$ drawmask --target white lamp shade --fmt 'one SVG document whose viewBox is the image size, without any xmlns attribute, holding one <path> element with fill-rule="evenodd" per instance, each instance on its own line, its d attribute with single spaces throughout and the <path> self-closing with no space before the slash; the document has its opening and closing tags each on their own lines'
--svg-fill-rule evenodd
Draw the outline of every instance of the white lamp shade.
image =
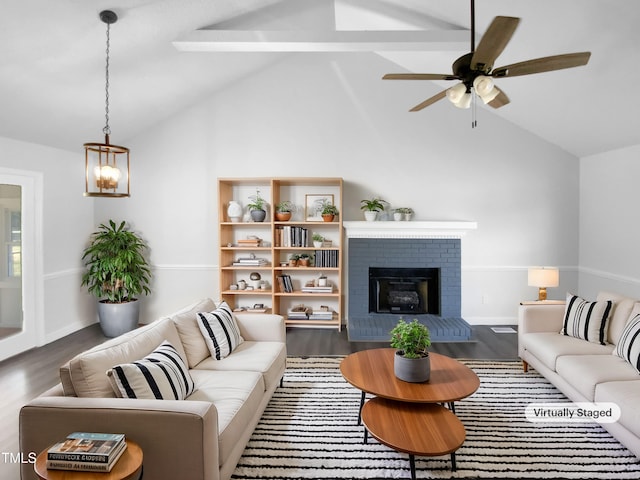
<svg viewBox="0 0 640 480">
<path fill-rule="evenodd" d="M 458 84 L 446 90 L 446 95 L 449 100 L 455 105 L 463 99 L 466 92 L 466 86 L 462 83 L 458 83 Z"/>
<path fill-rule="evenodd" d="M 475 92 L 481 97 L 487 95 L 492 91 L 494 87 L 494 83 L 491 77 L 483 76 L 485 75 L 480 75 L 474 79 L 473 84 Z"/>
<path fill-rule="evenodd" d="M 528 285 L 536 287 L 557 287 L 559 284 L 559 272 L 558 268 L 552 267 L 532 267 L 528 269 Z"/>
</svg>

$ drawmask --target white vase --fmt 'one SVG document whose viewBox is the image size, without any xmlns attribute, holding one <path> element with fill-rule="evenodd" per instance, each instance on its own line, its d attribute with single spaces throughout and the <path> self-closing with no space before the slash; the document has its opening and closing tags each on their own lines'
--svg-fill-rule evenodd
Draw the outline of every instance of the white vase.
<svg viewBox="0 0 640 480">
<path fill-rule="evenodd" d="M 365 220 L 368 221 L 375 221 L 375 220 L 377 216 L 377 212 L 375 211 L 371 211 L 368 210 L 364 211 Z"/>
<path fill-rule="evenodd" d="M 230 200 L 227 210 L 227 214 L 231 222 L 238 222 L 242 219 L 243 213 L 243 209 L 241 205 L 236 201 Z"/>
<path fill-rule="evenodd" d="M 401 221 L 403 218 L 403 214 L 398 212 L 394 212 L 393 217 L 395 221 Z"/>
</svg>

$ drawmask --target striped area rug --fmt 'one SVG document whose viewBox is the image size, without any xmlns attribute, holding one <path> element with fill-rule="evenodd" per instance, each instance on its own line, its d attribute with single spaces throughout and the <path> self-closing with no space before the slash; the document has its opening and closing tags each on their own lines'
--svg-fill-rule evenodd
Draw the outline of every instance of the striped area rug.
<svg viewBox="0 0 640 480">
<path fill-rule="evenodd" d="M 473 396 L 456 403 L 456 413 L 466 427 L 467 439 L 457 453 L 457 472 L 450 471 L 450 457 L 416 457 L 417 478 L 446 479 L 495 478 L 524 479 L 640 479 L 640 461 L 596 423 L 530 423 L 525 418 L 524 409 L 531 402 L 565 402 L 567 398 L 535 371 L 523 372 L 519 362 L 473 361 L 464 362 L 480 376 L 481 386 Z M 339 370 L 340 358 L 334 357 L 312 358 L 289 358 L 283 386 L 276 391 L 242 456 L 232 478 L 239 479 L 365 479 L 410 478 L 408 456 L 380 444 L 370 437 L 368 445 L 363 443 L 363 427 L 356 424 L 361 392 L 344 381 Z"/>
</svg>

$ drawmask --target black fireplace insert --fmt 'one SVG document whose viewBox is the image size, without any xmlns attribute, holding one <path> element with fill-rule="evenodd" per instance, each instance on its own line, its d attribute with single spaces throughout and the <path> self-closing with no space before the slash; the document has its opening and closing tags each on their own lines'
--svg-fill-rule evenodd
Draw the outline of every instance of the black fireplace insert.
<svg viewBox="0 0 640 480">
<path fill-rule="evenodd" d="M 439 268 L 385 268 L 369 267 L 369 313 L 423 314 L 431 314 L 436 315 L 440 314 Z"/>
</svg>

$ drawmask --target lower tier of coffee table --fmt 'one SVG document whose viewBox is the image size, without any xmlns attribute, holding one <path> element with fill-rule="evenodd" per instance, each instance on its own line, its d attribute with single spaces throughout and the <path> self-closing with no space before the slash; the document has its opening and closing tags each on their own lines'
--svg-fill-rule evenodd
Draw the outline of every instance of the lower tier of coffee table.
<svg viewBox="0 0 640 480">
<path fill-rule="evenodd" d="M 439 456 L 451 454 L 452 470 L 456 470 L 455 457 L 455 452 L 463 443 L 466 437 L 466 433 L 462 422 L 448 409 L 440 405 L 402 402 L 376 397 L 365 403 L 362 410 L 362 421 L 365 427 L 365 443 L 367 439 L 367 432 L 383 444 L 398 451 L 409 454 L 412 480 L 416 478 L 415 467 L 415 455 L 424 456 Z"/>
</svg>

